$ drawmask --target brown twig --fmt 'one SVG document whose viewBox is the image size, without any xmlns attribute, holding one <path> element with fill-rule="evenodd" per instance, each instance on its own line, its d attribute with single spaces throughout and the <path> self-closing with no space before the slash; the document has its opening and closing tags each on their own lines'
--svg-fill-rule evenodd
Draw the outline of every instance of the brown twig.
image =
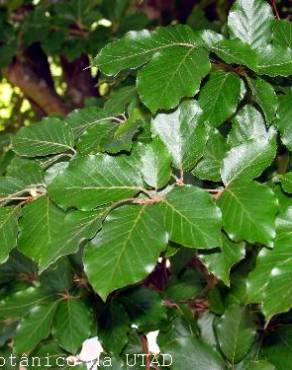
<svg viewBox="0 0 292 370">
<path fill-rule="evenodd" d="M 275 15 L 278 20 L 280 20 L 280 16 L 277 8 L 276 1 L 277 0 L 272 0 L 272 7 L 274 11 Z"/>
<path fill-rule="evenodd" d="M 149 350 L 147 337 L 143 334 L 139 337 L 141 338 L 142 349 L 144 354 L 146 354 L 146 370 L 151 370 L 151 362 Z"/>
</svg>

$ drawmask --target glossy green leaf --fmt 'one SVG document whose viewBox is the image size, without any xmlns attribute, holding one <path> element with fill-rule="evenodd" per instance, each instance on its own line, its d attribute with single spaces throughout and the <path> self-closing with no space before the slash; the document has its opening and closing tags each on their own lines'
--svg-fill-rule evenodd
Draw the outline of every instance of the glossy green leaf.
<svg viewBox="0 0 292 370">
<path fill-rule="evenodd" d="M 210 134 L 205 150 L 204 154 L 202 158 L 198 163 L 192 172 L 193 175 L 203 180 L 207 180 L 216 182 L 221 180 L 221 169 L 224 157 L 228 149 L 228 146 L 224 137 L 215 129 Z"/>
<path fill-rule="evenodd" d="M 258 57 L 256 52 L 247 44 L 237 39 L 232 40 L 223 40 L 213 45 L 211 50 L 216 54 L 224 61 L 227 63 L 237 64 L 241 65 L 245 65 L 252 69 L 256 68 L 257 62 Z"/>
<path fill-rule="evenodd" d="M 135 205 L 130 206 L 124 206 L 113 211 L 106 220 L 102 229 L 87 248 L 85 253 L 84 260 L 85 270 L 91 284 L 101 297 L 105 300 L 110 293 L 115 290 L 137 282 L 147 276 L 153 269 L 161 252 L 166 248 L 167 236 L 162 225 L 162 216 L 160 210 L 157 205 Z"/>
<path fill-rule="evenodd" d="M 291 151 L 292 151 L 292 129 L 291 125 L 292 103 L 292 92 L 287 93 L 289 94 L 279 96 L 279 105 L 277 115 L 278 113 L 278 118 L 275 123 L 280 132 L 282 141 L 285 146 Z"/>
<path fill-rule="evenodd" d="M 125 86 L 118 89 L 113 91 L 113 92 L 109 98 L 104 105 L 104 110 L 109 114 L 113 115 L 113 116 L 121 114 L 125 112 L 127 107 L 133 100 L 137 98 L 136 90 L 135 86 Z"/>
<path fill-rule="evenodd" d="M 25 189 L 25 185 L 22 181 L 22 180 L 8 176 L 6 177 L 0 177 L 0 203 L 2 199 L 2 197 L 4 198 L 13 194 L 16 194 L 24 190 Z"/>
<path fill-rule="evenodd" d="M 264 47 L 257 50 L 258 58 L 257 65 L 255 71 L 260 74 L 269 76 L 273 77 L 278 76 L 288 76 L 292 75 L 292 48 L 283 48 L 275 46 L 268 45 Z"/>
<path fill-rule="evenodd" d="M 179 169 L 183 169 L 187 170 L 192 169 L 198 160 L 202 157 L 208 137 L 208 128 L 202 119 L 202 111 L 196 101 L 188 100 L 181 103 L 179 107 L 175 111 L 168 113 L 160 113 L 152 120 L 152 128 L 153 134 L 160 137 L 160 138 L 167 148 L 173 159 L 174 165 Z"/>
<path fill-rule="evenodd" d="M 18 155 L 32 157 L 46 156 L 52 154 L 56 154 L 73 150 L 74 140 L 73 135 L 70 128 L 59 119 L 55 118 L 48 118 L 40 122 L 29 127 L 25 127 L 20 130 L 12 140 L 13 149 Z"/>
<path fill-rule="evenodd" d="M 195 95 L 200 85 L 201 81 L 208 73 L 211 67 L 208 57 L 208 53 L 202 48 L 183 48 L 179 46 L 155 54 L 149 64 L 138 73 L 137 82 L 137 87 L 139 95 L 143 103 L 154 113 L 159 109 L 168 109 L 175 108 L 183 97 L 191 97 Z"/>
<path fill-rule="evenodd" d="M 203 118 L 209 122 L 213 126 L 217 127 L 220 125 L 235 112 L 239 101 L 241 81 L 239 77 L 232 73 L 221 71 L 216 71 L 211 73 L 208 81 L 200 91 L 199 100 L 199 104 L 203 111 Z"/>
<path fill-rule="evenodd" d="M 162 188 L 169 182 L 171 174 L 171 157 L 162 141 L 157 138 L 150 143 L 143 145 L 139 145 L 137 149 L 139 158 L 139 168 L 143 176 L 145 182 L 150 186 L 156 189 Z"/>
<path fill-rule="evenodd" d="M 260 360 L 256 361 L 251 361 L 248 366 L 247 370 L 276 370 L 276 369 L 272 364 L 265 360 Z"/>
<path fill-rule="evenodd" d="M 4 319 L 20 318 L 24 316 L 34 307 L 44 303 L 54 296 L 43 291 L 42 289 L 34 287 L 27 287 L 29 288 L 19 290 L 10 294 L 10 295 L 0 301 L 0 317 Z"/>
<path fill-rule="evenodd" d="M 237 181 L 228 186 L 223 192 L 218 200 L 218 204 L 222 212 L 223 222 L 224 228 L 232 239 L 238 241 L 243 239 L 251 243 L 258 242 L 268 246 L 273 246 L 273 241 L 276 235 L 275 228 L 275 219 L 278 208 L 277 198 L 271 189 L 266 185 L 251 181 Z"/>
<path fill-rule="evenodd" d="M 249 276 L 247 287 L 248 289 L 248 301 L 253 302 L 262 303 L 262 309 L 268 321 L 276 314 L 288 311 L 292 307 L 291 292 L 291 286 L 289 282 L 291 278 L 291 260 L 290 256 L 291 236 L 291 207 L 288 207 L 284 214 L 285 225 L 281 226 L 283 230 L 279 230 L 275 242 L 274 250 L 267 250 L 263 249 L 258 256 L 256 266 Z M 277 299 L 276 297 L 281 297 L 281 299 Z"/>
<path fill-rule="evenodd" d="M 225 369 L 225 365 L 223 360 L 218 353 L 210 346 L 206 344 L 198 338 L 194 337 L 188 337 L 180 336 L 171 341 L 163 347 L 163 352 L 171 356 L 173 361 L 172 368 L 174 370 L 182 370 L 186 369 L 201 370 L 221 370 Z"/>
<path fill-rule="evenodd" d="M 75 354 L 80 348 L 84 340 L 88 339 L 90 335 L 93 322 L 93 315 L 91 311 L 83 301 L 79 299 L 73 298 L 71 299 L 65 299 L 59 303 L 54 322 L 53 329 L 53 334 L 57 341 L 60 346 L 70 353 Z"/>
<path fill-rule="evenodd" d="M 10 163 L 7 169 L 6 175 L 13 177 L 22 181 L 26 185 L 32 185 L 41 184 L 44 182 L 43 175 L 43 171 L 40 164 L 36 161 L 24 158 L 15 157 Z"/>
<path fill-rule="evenodd" d="M 40 271 L 44 270 L 62 256 L 77 252 L 81 241 L 92 238 L 101 226 L 101 218 L 102 214 L 99 210 L 86 212 L 78 211 L 70 213 L 66 215 L 63 211 L 58 208 L 46 197 L 41 197 L 23 209 L 23 216 L 21 220 L 20 227 L 19 247 L 20 251 L 38 263 Z"/>
<path fill-rule="evenodd" d="M 95 156 L 91 155 L 86 157 L 79 157 L 73 160 L 67 168 L 58 176 L 53 180 L 48 189 L 50 195 L 57 204 L 65 208 L 76 207 L 82 210 L 89 210 L 99 206 L 130 197 L 138 193 L 142 185 L 142 181 L 129 160 L 126 156 L 117 157 L 113 157 L 106 155 L 99 155 Z"/>
<path fill-rule="evenodd" d="M 221 350 L 227 358 L 233 365 L 243 359 L 245 355 L 246 355 L 255 339 L 256 332 L 256 328 L 249 313 L 248 313 L 247 309 L 238 305 L 234 305 L 227 308 L 223 315 L 221 316 L 216 325 L 216 329 L 217 337 Z"/>
<path fill-rule="evenodd" d="M 101 69 L 101 71 L 107 75 L 113 76 L 126 69 L 135 69 L 148 62 L 154 54 L 163 50 L 179 46 L 183 48 L 194 48 L 196 44 L 194 34 L 190 27 L 181 25 L 159 28 L 151 33 L 147 30 L 139 31 L 132 31 L 128 33 L 121 39 L 113 42 L 104 47 L 94 60 L 93 64 Z"/>
<path fill-rule="evenodd" d="M 291 21 L 287 20 L 281 20 L 275 19 L 273 25 L 273 44 L 284 48 L 292 48 L 292 25 Z"/>
<path fill-rule="evenodd" d="M 208 269 L 211 272 L 217 277 L 223 281 L 225 285 L 230 286 L 230 271 L 233 266 L 245 257 L 245 251 L 243 243 L 239 244 L 234 243 L 225 236 L 223 236 L 222 250 L 218 250 L 210 251 L 210 253 L 201 254 L 199 255 L 201 259 Z"/>
<path fill-rule="evenodd" d="M 220 230 L 221 226 L 221 211 L 216 207 L 209 194 L 201 189 L 193 186 L 178 186 L 168 193 L 163 200 L 162 208 L 164 213 L 164 218 L 165 226 L 170 236 L 171 240 L 186 247 L 193 248 L 209 248 L 220 247 L 222 243 Z"/>
<path fill-rule="evenodd" d="M 104 151 L 104 144 L 113 134 L 117 127 L 117 124 L 110 121 L 102 121 L 85 130 L 78 141 L 77 148 L 80 154 L 84 155 L 100 153 Z"/>
<path fill-rule="evenodd" d="M 0 208 L 0 263 L 4 263 L 8 259 L 10 251 L 15 247 L 16 247 L 18 234 L 18 220 L 20 216 L 21 212 L 20 207 L 4 207 Z"/>
<path fill-rule="evenodd" d="M 278 102 L 276 93 L 272 86 L 267 82 L 259 78 L 255 79 L 248 78 L 248 83 L 252 93 L 255 100 L 262 110 L 266 119 L 267 123 L 272 123 L 274 120 Z"/>
<path fill-rule="evenodd" d="M 247 180 L 255 178 L 261 175 L 261 174 L 272 162 L 276 154 L 277 149 L 274 134 L 274 130 L 270 130 L 268 137 L 259 136 L 255 139 L 247 141 L 231 149 L 227 154 L 223 161 L 223 165 L 221 174 L 223 182 L 227 186 L 237 180 Z"/>
<path fill-rule="evenodd" d="M 56 311 L 59 302 L 53 302 L 55 303 L 45 304 L 40 306 L 36 306 L 29 312 L 28 316 L 23 317 L 18 326 L 17 329 L 14 341 L 14 351 L 18 354 L 28 353 L 35 348 L 40 341 L 48 337 L 50 333 L 52 324 Z"/>
<path fill-rule="evenodd" d="M 232 120 L 232 126 L 227 139 L 228 144 L 232 147 L 242 144 L 256 138 L 261 137 L 268 137 L 267 129 L 262 115 L 256 108 L 251 105 L 246 105 L 240 110 Z"/>
<path fill-rule="evenodd" d="M 255 48 L 266 45 L 271 39 L 271 31 L 274 17 L 271 6 L 264 0 L 236 0 L 229 13 L 228 20 L 228 26 L 231 36 L 239 39 Z"/>
</svg>

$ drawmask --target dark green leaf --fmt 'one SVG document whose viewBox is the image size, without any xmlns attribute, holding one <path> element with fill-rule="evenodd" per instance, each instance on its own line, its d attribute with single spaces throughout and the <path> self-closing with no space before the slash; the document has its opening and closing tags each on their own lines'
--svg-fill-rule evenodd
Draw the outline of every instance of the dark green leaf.
<svg viewBox="0 0 292 370">
<path fill-rule="evenodd" d="M 81 346 L 84 340 L 88 339 L 91 333 L 91 329 L 93 322 L 93 315 L 91 311 L 83 301 L 79 299 L 73 297 L 70 299 L 65 299 L 59 303 L 53 327 L 53 335 L 57 340 L 60 346 L 69 352 L 75 354 Z"/>
<path fill-rule="evenodd" d="M 276 19 L 278 20 L 274 20 L 273 27 L 273 41 L 274 45 L 277 45 L 284 48 L 292 48 L 292 25 L 291 21 L 285 20 L 280 20 Z"/>
<path fill-rule="evenodd" d="M 274 193 L 268 186 L 251 181 L 237 181 L 228 186 L 221 195 L 218 202 L 222 212 L 224 228 L 232 239 L 238 241 L 243 239 L 251 243 L 259 242 L 268 246 L 273 246 L 273 241 L 276 235 L 275 228 L 275 217 L 278 210 L 278 203 Z"/>
<path fill-rule="evenodd" d="M 31 157 L 46 156 L 52 154 L 56 154 L 68 151 L 68 150 L 72 151 L 74 143 L 73 135 L 70 128 L 59 119 L 55 118 L 48 118 L 40 122 L 29 127 L 25 127 L 20 130 L 12 140 L 13 150 L 19 155 Z"/>
<path fill-rule="evenodd" d="M 204 154 L 202 158 L 198 163 L 192 172 L 193 175 L 203 180 L 207 180 L 216 182 L 221 180 L 221 168 L 223 163 L 223 159 L 225 156 L 228 149 L 228 146 L 224 137 L 215 129 L 210 134 L 205 150 Z"/>
<path fill-rule="evenodd" d="M 279 96 L 278 118 L 275 123 L 278 128 L 280 132 L 282 141 L 285 146 L 291 151 L 292 151 L 292 128 L 291 124 L 292 104 L 292 92 L 287 93 L 289 94 Z"/>
<path fill-rule="evenodd" d="M 201 90 L 199 97 L 199 104 L 203 111 L 203 118 L 209 122 L 213 126 L 217 127 L 220 125 L 235 112 L 239 101 L 240 95 L 241 80 L 238 76 L 232 73 L 221 71 L 215 71 L 210 74 L 210 78 Z"/>
<path fill-rule="evenodd" d="M 230 285 L 230 278 L 229 278 L 231 267 L 244 258 L 245 254 L 244 244 L 238 244 L 231 242 L 225 235 L 223 238 L 222 250 L 209 251 L 211 252 L 199 255 L 202 260 L 207 267 L 210 272 L 220 279 L 228 286 Z"/>
<path fill-rule="evenodd" d="M 16 247 L 18 234 L 18 220 L 22 210 L 18 207 L 2 207 L 0 210 L 0 263 L 6 262 L 9 256 L 10 251 L 15 247 Z"/>
<path fill-rule="evenodd" d="M 263 111 L 267 123 L 272 123 L 275 117 L 277 106 L 278 100 L 275 91 L 271 85 L 267 82 L 259 78 L 255 79 L 248 78 L 248 83 L 250 87 L 255 100 Z"/>
<path fill-rule="evenodd" d="M 166 248 L 167 236 L 162 225 L 162 216 L 160 210 L 157 205 L 135 205 L 130 206 L 124 206 L 113 211 L 106 220 L 102 229 L 97 235 L 86 250 L 84 258 L 85 270 L 90 282 L 101 297 L 105 300 L 110 293 L 115 290 L 137 282 L 147 276 L 153 269 L 161 252 Z"/>
<path fill-rule="evenodd" d="M 53 302 L 55 303 L 46 304 L 39 306 L 34 306 L 27 316 L 23 317 L 17 328 L 16 334 L 14 340 L 14 349 L 17 354 L 28 353 L 36 347 L 40 341 L 48 337 L 49 336 L 53 320 L 59 302 Z"/>
<path fill-rule="evenodd" d="M 218 321 L 216 325 L 216 331 L 219 344 L 222 351 L 229 361 L 233 364 L 237 363 L 244 358 L 255 339 L 256 329 L 251 317 L 246 308 L 237 305 L 233 305 L 228 308 Z"/>
<path fill-rule="evenodd" d="M 177 46 L 154 55 L 150 63 L 138 73 L 137 82 L 137 87 L 139 95 L 143 103 L 154 113 L 159 109 L 168 109 L 175 108 L 183 97 L 191 97 L 196 94 L 200 85 L 201 81 L 208 73 L 211 67 L 208 57 L 208 53 L 202 48 L 184 48 Z"/>
<path fill-rule="evenodd" d="M 72 207 L 76 207 L 83 210 L 89 210 L 99 206 L 130 197 L 138 193 L 142 185 L 142 180 L 130 161 L 126 156 L 114 157 L 106 155 L 99 155 L 95 156 L 91 155 L 86 157 L 79 157 L 73 160 L 68 167 L 58 176 L 53 181 L 49 186 L 49 193 L 53 200 L 59 205 L 66 208 Z"/>
<path fill-rule="evenodd" d="M 186 247 L 195 248 L 209 248 L 220 247 L 222 243 L 220 230 L 221 226 L 221 211 L 216 207 L 209 194 L 201 189 L 193 186 L 178 186 L 168 193 L 163 200 L 162 208 L 164 213 L 165 225 L 169 233 L 171 240 Z"/>
</svg>

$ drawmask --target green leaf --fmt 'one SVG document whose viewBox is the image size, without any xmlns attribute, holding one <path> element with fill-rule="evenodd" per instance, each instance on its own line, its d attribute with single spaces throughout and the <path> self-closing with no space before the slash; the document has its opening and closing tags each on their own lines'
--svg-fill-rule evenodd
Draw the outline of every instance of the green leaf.
<svg viewBox="0 0 292 370">
<path fill-rule="evenodd" d="M 208 127 L 204 123 L 202 119 L 202 111 L 196 101 L 192 100 L 188 100 L 181 103 L 175 111 L 168 113 L 159 113 L 152 121 L 152 128 L 153 134 L 160 137 L 160 138 L 167 148 L 173 159 L 174 164 L 176 168 L 188 170 L 193 168 L 199 159 L 202 157 L 208 137 Z"/>
<path fill-rule="evenodd" d="M 163 352 L 171 356 L 173 361 L 172 368 L 174 370 L 182 370 L 186 369 L 201 370 L 222 370 L 226 368 L 224 362 L 218 353 L 210 346 L 201 341 L 200 339 L 194 336 L 190 337 L 180 336 L 175 338 L 163 347 Z"/>
<path fill-rule="evenodd" d="M 281 182 L 283 190 L 288 193 L 292 193 L 292 172 L 289 172 L 285 174 L 281 177 Z"/>
<path fill-rule="evenodd" d="M 80 348 L 84 340 L 88 339 L 90 335 L 93 322 L 93 316 L 91 311 L 83 301 L 79 299 L 73 297 L 73 298 L 64 300 L 59 303 L 53 327 L 53 335 L 57 340 L 59 345 L 67 351 L 75 355 Z"/>
<path fill-rule="evenodd" d="M 159 109 L 168 109 L 175 108 L 183 97 L 193 97 L 197 92 L 202 79 L 207 75 L 211 67 L 206 50 L 202 48 L 183 48 L 178 46 L 155 54 L 148 65 L 138 72 L 137 83 L 137 87 L 139 95 L 143 103 L 154 113 Z"/>
<path fill-rule="evenodd" d="M 14 351 L 18 354 L 28 353 L 36 347 L 40 341 L 48 337 L 50 333 L 53 320 L 58 304 L 57 300 L 56 302 L 39 306 L 34 306 L 28 315 L 28 316 L 23 317 L 18 326 L 14 340 Z"/>
<path fill-rule="evenodd" d="M 82 210 L 89 210 L 99 206 L 130 197 L 138 193 L 142 185 L 142 180 L 130 161 L 126 156 L 114 157 L 106 155 L 99 155 L 95 156 L 91 155 L 86 157 L 79 157 L 70 162 L 69 166 L 58 176 L 57 175 L 48 188 L 49 193 L 53 200 L 59 205 L 65 208 L 76 207 Z"/>
<path fill-rule="evenodd" d="M 65 121 L 72 130 L 76 139 L 87 129 L 100 123 L 105 121 L 109 121 L 114 117 L 110 114 L 105 111 L 95 107 L 86 108 L 72 111 L 69 115 L 65 117 Z"/>
<path fill-rule="evenodd" d="M 258 177 L 272 162 L 276 154 L 277 147 L 274 134 L 274 130 L 270 129 L 269 137 L 257 136 L 256 139 L 247 141 L 231 149 L 227 154 L 223 161 L 223 165 L 221 174 L 223 182 L 227 186 L 237 180 L 249 180 Z"/>
<path fill-rule="evenodd" d="M 274 193 L 268 186 L 252 181 L 237 181 L 228 186 L 219 197 L 218 204 L 222 211 L 223 223 L 224 227 L 231 239 L 238 241 L 245 240 L 251 243 L 258 242 L 271 247 L 276 234 L 275 229 L 275 219 L 278 208 L 278 203 Z"/>
<path fill-rule="evenodd" d="M 179 186 L 170 191 L 163 200 L 162 208 L 164 213 L 164 221 L 171 240 L 186 247 L 193 248 L 209 248 L 220 247 L 222 243 L 220 230 L 221 226 L 221 212 L 215 205 L 208 193 L 201 189 L 193 186 Z"/>
<path fill-rule="evenodd" d="M 19 247 L 20 251 L 38 263 L 40 271 L 44 270 L 62 256 L 75 253 L 78 249 L 80 244 L 84 239 L 88 239 L 94 236 L 101 226 L 101 219 L 102 213 L 100 210 L 87 212 L 78 211 L 70 213 L 66 215 L 63 211 L 58 208 L 46 197 L 41 197 L 24 208 L 20 226 L 21 231 L 19 239 Z"/>
<path fill-rule="evenodd" d="M 232 364 L 238 363 L 246 355 L 255 339 L 256 333 L 256 329 L 251 317 L 246 308 L 238 305 L 229 306 L 224 313 L 219 319 L 215 328 L 216 329 L 217 337 L 221 350 L 227 358 Z"/>
<path fill-rule="evenodd" d="M 168 319 L 167 313 L 167 309 L 162 299 L 159 294 L 155 291 L 144 287 L 140 287 L 129 292 L 121 296 L 120 300 L 123 304 L 130 318 L 132 325 L 137 328 L 138 332 L 149 332 L 152 330 L 159 328 L 162 322 Z"/>
<path fill-rule="evenodd" d="M 279 325 L 272 333 L 272 334 L 267 337 L 263 347 L 263 356 L 267 358 L 272 365 L 276 366 L 270 370 L 287 370 L 291 366 L 292 356 L 291 352 L 292 338 L 292 325 L 288 324 L 286 325 Z"/>
<path fill-rule="evenodd" d="M 281 227 L 284 229 L 279 231 L 275 243 L 274 249 L 270 250 L 262 249 L 257 258 L 257 263 L 255 268 L 250 275 L 247 283 L 248 301 L 253 302 L 262 303 L 262 310 L 268 322 L 274 315 L 284 312 L 287 312 L 292 306 L 292 301 L 291 297 L 292 293 L 290 281 L 292 276 L 291 271 L 291 253 L 290 249 L 291 245 L 291 206 L 285 212 L 285 219 L 287 218 L 286 222 Z"/>
<path fill-rule="evenodd" d="M 221 169 L 224 158 L 228 149 L 228 144 L 227 146 L 226 140 L 215 128 L 211 133 L 206 146 L 204 154 L 202 158 L 198 163 L 192 172 L 193 175 L 203 180 L 207 180 L 216 182 L 221 181 Z"/>
<path fill-rule="evenodd" d="M 73 151 L 74 140 L 73 135 L 69 127 L 62 120 L 55 118 L 47 118 L 40 122 L 31 126 L 21 128 L 12 140 L 13 149 L 18 155 L 31 157 L 46 156 L 52 154 L 56 154 L 68 151 Z"/>
<path fill-rule="evenodd" d="M 137 148 L 139 160 L 139 168 L 143 176 L 145 182 L 150 186 L 156 189 L 166 186 L 170 179 L 171 175 L 171 157 L 162 141 L 157 138 L 155 138 L 151 143 L 143 145 L 144 144 L 139 145 Z"/>
<path fill-rule="evenodd" d="M 272 76 L 270 77 L 282 76 L 286 77 L 292 75 L 292 48 L 283 48 L 276 46 L 268 45 L 264 47 L 257 50 L 258 58 L 257 65 L 255 71 L 260 74 L 265 75 Z"/>
<path fill-rule="evenodd" d="M 291 21 L 285 20 L 281 20 L 275 19 L 273 25 L 273 44 L 284 48 L 292 48 L 292 25 Z"/>
<path fill-rule="evenodd" d="M 267 123 L 272 123 L 275 117 L 277 107 L 278 99 L 273 87 L 267 82 L 259 78 L 254 79 L 248 78 L 248 83 L 253 95 L 255 100 L 263 111 Z"/>
<path fill-rule="evenodd" d="M 6 197 L 10 195 L 16 194 L 24 190 L 25 186 L 23 182 L 19 179 L 7 176 L 8 177 L 0 177 L 0 196 L 2 197 Z M 1 203 L 1 199 L 0 197 L 0 201 Z"/>
<path fill-rule="evenodd" d="M 103 348 L 108 352 L 110 352 L 118 356 L 121 352 L 128 342 L 128 333 L 130 329 L 130 321 L 127 313 L 124 308 L 120 303 L 114 301 L 105 306 L 98 319 L 98 337 L 102 342 Z"/>
<path fill-rule="evenodd" d="M 116 123 L 109 121 L 102 121 L 85 130 L 81 136 L 78 142 L 77 147 L 79 153 L 83 155 L 94 154 L 100 153 L 104 151 L 104 143 L 109 140 L 109 139 L 117 128 Z"/>
<path fill-rule="evenodd" d="M 115 90 L 114 90 L 110 97 L 106 102 L 104 105 L 104 109 L 107 113 L 113 115 L 111 116 L 115 116 L 120 114 L 125 113 L 127 107 L 131 102 L 137 98 L 136 90 L 135 86 L 125 86 Z"/>
<path fill-rule="evenodd" d="M 244 0 L 236 0 L 230 11 L 228 18 L 228 26 L 230 33 L 233 38 L 238 38 L 255 48 L 262 46 L 267 46 L 265 45 L 271 41 L 271 31 L 274 17 L 270 5 L 264 0 L 252 0 L 248 1 Z"/>
<path fill-rule="evenodd" d="M 209 251 L 211 253 L 200 254 L 199 256 L 210 272 L 223 281 L 225 285 L 230 286 L 230 272 L 232 267 L 241 260 L 245 257 L 245 251 L 243 243 L 239 244 L 234 243 L 225 236 L 223 236 L 222 250 Z"/>
<path fill-rule="evenodd" d="M 19 290 L 15 292 L 11 292 L 8 296 L 0 301 L 0 317 L 4 319 L 12 319 L 24 317 L 32 308 L 48 301 L 54 295 L 45 293 L 41 288 L 30 287 L 25 289 Z"/>
<path fill-rule="evenodd" d="M 84 258 L 85 270 L 91 284 L 104 301 L 110 293 L 115 290 L 137 282 L 147 276 L 153 269 L 161 252 L 166 248 L 167 236 L 162 225 L 162 216 L 158 205 L 133 205 L 131 206 L 124 206 L 113 211 L 106 220 L 102 229 L 97 235 L 86 250 Z"/>
<path fill-rule="evenodd" d="M 188 300 L 196 298 L 203 290 L 203 280 L 201 275 L 196 271 L 192 270 L 188 270 L 178 277 L 172 276 L 166 289 L 164 292 L 164 296 L 168 299 L 175 302 L 179 302 Z"/>
<path fill-rule="evenodd" d="M 39 163 L 36 161 L 24 158 L 16 157 L 12 159 L 12 160 L 7 168 L 7 175 L 18 179 L 22 181 L 26 185 L 32 185 L 41 184 L 44 182 L 43 175 L 43 171 Z"/>
<path fill-rule="evenodd" d="M 196 42 L 193 31 L 189 26 L 181 25 L 173 26 L 158 28 L 154 31 L 152 33 L 147 30 L 137 31 L 132 31 L 126 34 L 122 39 L 112 42 L 104 47 L 94 60 L 93 65 L 98 67 L 104 74 L 111 76 L 117 75 L 120 71 L 128 69 L 135 69 L 143 65 L 149 61 L 155 53 L 159 52 L 166 49 L 180 46 L 183 48 L 193 48 L 196 46 Z"/>
<path fill-rule="evenodd" d="M 240 110 L 232 120 L 232 127 L 228 135 L 227 142 L 232 147 L 242 144 L 256 138 L 261 137 L 268 137 L 266 126 L 262 114 L 258 110 L 251 105 L 246 105 Z"/>
<path fill-rule="evenodd" d="M 4 207 L 0 208 L 0 246 L 1 244 L 0 251 L 0 263 L 6 262 L 9 256 L 10 251 L 15 247 L 16 247 L 18 234 L 18 220 L 20 216 L 21 212 L 21 208 L 12 206 L 10 207 Z"/>
<path fill-rule="evenodd" d="M 119 124 L 116 129 L 113 133 L 111 137 L 106 140 L 103 146 L 105 151 L 115 154 L 119 152 L 124 151 L 130 152 L 132 148 L 134 135 L 135 137 L 140 128 L 140 127 L 144 120 L 143 116 L 139 109 L 134 108 L 128 119 L 124 122 Z"/>
<path fill-rule="evenodd" d="M 208 82 L 203 87 L 200 92 L 199 99 L 199 104 L 203 111 L 203 116 L 212 126 L 217 127 L 219 126 L 235 112 L 239 101 L 241 81 L 239 77 L 232 73 L 221 71 L 216 71 L 211 73 Z"/>
<path fill-rule="evenodd" d="M 292 151 L 292 128 L 291 124 L 292 104 L 292 92 L 289 92 L 289 93 L 285 95 L 281 95 L 278 97 L 279 101 L 278 112 L 277 110 L 278 118 L 275 123 L 280 132 L 282 141 L 285 146 L 291 151 Z"/>
<path fill-rule="evenodd" d="M 212 46 L 212 51 L 216 54 L 224 61 L 230 64 L 234 64 L 245 65 L 252 69 L 256 68 L 257 62 L 258 57 L 256 52 L 247 44 L 237 39 L 233 40 L 223 40 Z"/>
</svg>

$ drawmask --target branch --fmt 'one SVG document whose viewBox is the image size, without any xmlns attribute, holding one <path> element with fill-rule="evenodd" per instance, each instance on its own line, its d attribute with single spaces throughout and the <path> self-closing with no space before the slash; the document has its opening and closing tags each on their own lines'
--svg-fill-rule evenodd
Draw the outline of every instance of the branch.
<svg viewBox="0 0 292 370">
<path fill-rule="evenodd" d="M 3 70 L 3 74 L 6 79 L 12 84 L 20 88 L 25 97 L 32 101 L 43 111 L 48 115 L 55 114 L 65 116 L 69 111 L 67 107 L 63 101 L 60 96 L 58 96 L 53 87 L 49 85 L 47 81 L 35 73 L 32 69 L 28 63 L 23 62 L 16 58 L 14 62 L 8 67 Z"/>
</svg>

